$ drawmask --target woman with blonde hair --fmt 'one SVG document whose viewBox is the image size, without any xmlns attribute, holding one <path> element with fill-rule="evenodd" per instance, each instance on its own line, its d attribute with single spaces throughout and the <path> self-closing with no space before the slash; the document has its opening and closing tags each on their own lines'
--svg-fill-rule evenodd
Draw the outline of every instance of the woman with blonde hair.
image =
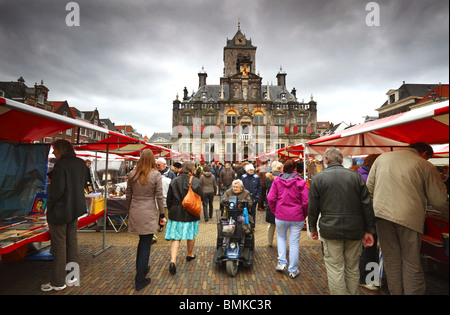
<svg viewBox="0 0 450 315">
<path fill-rule="evenodd" d="M 157 170 L 154 155 L 150 149 L 143 150 L 135 170 L 129 172 L 126 193 L 127 207 L 129 214 L 129 222 L 128 229 L 129 233 L 140 235 L 137 249 L 135 285 L 136 290 L 139 291 L 151 283 L 151 278 L 145 278 L 150 269 L 148 265 L 152 239 L 158 228 L 158 224 L 165 225 L 163 191 L 161 175 Z"/>
</svg>

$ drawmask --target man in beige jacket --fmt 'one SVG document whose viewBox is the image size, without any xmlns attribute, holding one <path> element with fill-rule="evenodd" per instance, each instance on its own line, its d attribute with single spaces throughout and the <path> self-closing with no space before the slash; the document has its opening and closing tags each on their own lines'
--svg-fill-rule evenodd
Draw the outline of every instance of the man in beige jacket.
<svg viewBox="0 0 450 315">
<path fill-rule="evenodd" d="M 427 202 L 437 210 L 442 211 L 448 218 L 449 208 L 448 197 L 446 188 L 435 166 L 427 161 L 433 154 L 433 149 L 427 143 L 417 142 L 403 150 L 385 153 L 379 156 L 372 167 L 367 180 L 367 186 L 373 200 L 373 206 L 376 219 L 376 227 L 383 256 L 383 260 L 389 288 L 391 294 L 424 294 L 426 286 L 420 259 L 421 237 L 423 233 L 425 218 L 425 210 Z"/>
</svg>

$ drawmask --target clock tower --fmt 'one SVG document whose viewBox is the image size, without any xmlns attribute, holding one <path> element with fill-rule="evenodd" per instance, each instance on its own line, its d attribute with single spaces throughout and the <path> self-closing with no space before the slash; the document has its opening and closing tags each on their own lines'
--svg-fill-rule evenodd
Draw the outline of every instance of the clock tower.
<svg viewBox="0 0 450 315">
<path fill-rule="evenodd" d="M 224 48 L 224 76 L 220 78 L 220 84 L 224 86 L 228 89 L 230 99 L 241 100 L 246 101 L 251 100 L 255 101 L 261 99 L 261 77 L 255 74 L 256 70 L 255 59 L 257 47 L 252 45 L 251 39 L 247 39 L 241 31 L 239 22 L 238 26 L 238 30 L 232 39 L 227 39 L 227 44 Z"/>
<path fill-rule="evenodd" d="M 257 47 L 252 45 L 251 39 L 246 39 L 245 35 L 240 31 L 240 25 L 238 25 L 238 30 L 235 35 L 232 39 L 227 39 L 227 44 L 224 48 L 224 77 L 229 77 L 236 74 L 241 71 L 240 66 L 242 63 L 246 63 L 248 67 L 248 72 L 255 73 L 255 61 L 256 49 Z"/>
</svg>

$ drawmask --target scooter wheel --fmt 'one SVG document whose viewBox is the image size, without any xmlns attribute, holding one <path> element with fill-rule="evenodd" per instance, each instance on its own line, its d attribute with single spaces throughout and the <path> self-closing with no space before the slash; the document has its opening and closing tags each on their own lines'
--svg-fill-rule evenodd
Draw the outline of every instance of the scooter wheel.
<svg viewBox="0 0 450 315">
<path fill-rule="evenodd" d="M 238 269 L 239 261 L 235 260 L 230 260 L 226 261 L 226 268 L 228 275 L 232 276 L 233 278 L 237 273 Z"/>
</svg>

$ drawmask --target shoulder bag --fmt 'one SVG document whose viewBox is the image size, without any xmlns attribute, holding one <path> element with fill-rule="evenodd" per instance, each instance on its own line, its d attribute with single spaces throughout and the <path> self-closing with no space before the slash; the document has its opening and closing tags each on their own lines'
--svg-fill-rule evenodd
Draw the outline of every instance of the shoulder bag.
<svg viewBox="0 0 450 315">
<path fill-rule="evenodd" d="M 192 190 L 191 184 L 192 182 L 193 176 L 191 175 L 189 182 L 189 187 L 188 192 L 184 198 L 182 202 L 182 205 L 191 215 L 196 216 L 200 216 L 202 207 L 201 197 Z"/>
</svg>

